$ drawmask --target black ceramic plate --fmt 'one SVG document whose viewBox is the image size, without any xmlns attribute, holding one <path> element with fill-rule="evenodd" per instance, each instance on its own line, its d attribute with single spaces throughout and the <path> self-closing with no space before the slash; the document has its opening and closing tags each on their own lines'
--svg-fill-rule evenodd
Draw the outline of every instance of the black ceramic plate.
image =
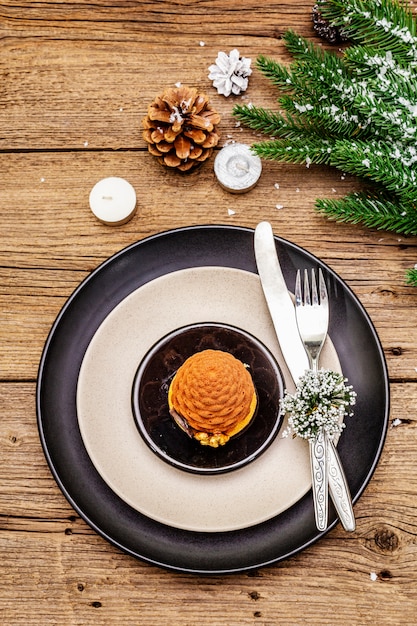
<svg viewBox="0 0 417 626">
<path fill-rule="evenodd" d="M 311 493 L 283 513 L 261 524 L 240 530 L 223 533 L 192 532 L 166 526 L 139 513 L 119 498 L 100 477 L 84 448 L 78 425 L 76 402 L 78 373 L 89 342 L 107 315 L 127 296 L 142 285 L 169 272 L 191 267 L 218 266 L 237 268 L 257 273 L 253 249 L 253 230 L 223 226 L 198 226 L 166 232 L 139 242 L 123 250 L 98 267 L 75 291 L 64 306 L 49 334 L 40 363 L 37 390 L 37 412 L 40 437 L 48 463 L 58 484 L 72 506 L 87 523 L 107 540 L 129 554 L 159 566 L 186 572 L 221 574 L 254 569 L 287 558 L 315 542 L 324 534 L 316 530 Z M 328 284 L 331 301 L 330 336 L 337 351 L 342 368 L 358 395 L 354 418 L 349 420 L 338 447 L 354 501 L 358 499 L 371 478 L 381 453 L 386 434 L 389 412 L 389 384 L 383 352 L 373 325 L 359 301 L 341 279 L 317 258 L 288 241 L 276 238 L 282 270 L 289 286 L 293 285 L 296 269 L 321 266 Z M 338 522 L 331 509 L 329 529 Z"/>
</svg>

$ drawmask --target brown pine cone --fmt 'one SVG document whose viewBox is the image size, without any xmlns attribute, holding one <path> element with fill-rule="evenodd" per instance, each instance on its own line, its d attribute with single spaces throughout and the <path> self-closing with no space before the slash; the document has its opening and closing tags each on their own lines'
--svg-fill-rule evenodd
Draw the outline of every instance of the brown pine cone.
<svg viewBox="0 0 417 626">
<path fill-rule="evenodd" d="M 220 138 L 216 126 L 220 121 L 221 117 L 209 103 L 208 97 L 203 93 L 199 93 L 196 88 L 181 86 L 167 89 L 149 105 L 147 115 L 142 122 L 144 128 L 143 137 L 148 146 L 148 150 L 152 155 L 156 156 L 161 164 L 184 171 L 194 168 L 210 157 Z"/>
<path fill-rule="evenodd" d="M 327 41 L 331 44 L 337 44 L 342 43 L 348 41 L 348 39 L 340 29 L 334 26 L 331 26 L 328 21 L 324 19 L 320 11 L 320 3 L 318 3 L 313 6 L 312 10 L 312 14 L 313 28 L 318 35 L 323 39 Z"/>
</svg>

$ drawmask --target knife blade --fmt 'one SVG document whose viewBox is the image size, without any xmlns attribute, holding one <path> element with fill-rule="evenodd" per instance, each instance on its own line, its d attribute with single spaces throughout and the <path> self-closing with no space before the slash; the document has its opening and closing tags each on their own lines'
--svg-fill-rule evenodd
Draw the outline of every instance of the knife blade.
<svg viewBox="0 0 417 626">
<path fill-rule="evenodd" d="M 295 384 L 309 367 L 308 358 L 298 330 L 294 304 L 288 291 L 279 261 L 272 228 L 270 222 L 260 222 L 255 229 L 254 241 L 255 257 L 263 291 L 282 353 Z M 355 531 L 355 521 L 349 489 L 339 456 L 333 442 L 328 441 L 327 449 L 328 469 L 328 484 L 331 497 L 342 524 L 346 531 Z"/>
<path fill-rule="evenodd" d="M 293 301 L 288 291 L 278 258 L 272 228 L 269 222 L 260 222 L 255 229 L 254 242 L 255 256 L 262 287 L 282 353 L 295 384 L 298 380 L 309 368 L 308 358 L 298 330 Z"/>
</svg>

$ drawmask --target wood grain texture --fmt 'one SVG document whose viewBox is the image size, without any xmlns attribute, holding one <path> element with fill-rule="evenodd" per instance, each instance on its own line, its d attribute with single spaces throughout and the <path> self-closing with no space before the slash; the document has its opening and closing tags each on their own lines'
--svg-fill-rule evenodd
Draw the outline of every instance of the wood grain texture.
<svg viewBox="0 0 417 626">
<path fill-rule="evenodd" d="M 235 102 L 250 102 L 275 109 L 277 92 L 255 69 L 245 96 L 227 99 L 216 93 L 206 75 L 219 50 L 235 49 L 254 60 L 261 52 L 286 63 L 290 60 L 279 37 L 289 27 L 312 39 L 311 2 L 266 2 L 213 0 L 57 2 L 3 1 L 0 11 L 0 146 L 1 158 L 0 213 L 0 506 L 0 622 L 6 626 L 106 626 L 110 624 L 154 626 L 204 626 L 395 625 L 416 623 L 417 501 L 416 461 L 417 455 L 417 290 L 405 285 L 404 272 L 417 262 L 417 239 L 327 221 L 313 210 L 315 197 L 337 197 L 361 186 L 360 181 L 329 168 L 294 166 L 264 162 L 260 182 L 250 193 L 237 196 L 227 193 L 216 183 L 211 160 L 198 170 L 186 176 L 162 168 L 147 152 L 140 125 L 148 105 L 162 89 L 179 81 L 206 91 L 221 114 L 222 145 L 232 140 L 250 144 L 260 137 L 236 123 L 231 111 Z M 37 432 L 35 398 L 37 369 L 47 334 L 66 299 L 100 263 L 129 244 L 170 228 L 212 223 L 255 227 L 259 220 L 271 221 L 274 232 L 320 257 L 347 282 L 366 309 L 379 334 L 389 370 L 392 397 L 390 423 L 382 456 L 370 483 L 356 505 L 357 531 L 348 535 L 338 525 L 317 544 L 288 560 L 250 574 L 206 577 L 170 573 L 126 556 L 97 535 L 75 512 L 59 490 L 48 467 Z M 95 182 L 107 176 L 123 176 L 136 188 L 139 209 L 130 223 L 114 228 L 99 223 L 89 210 L 88 195 Z"/>
<path fill-rule="evenodd" d="M 136 624 L 139 612 L 142 624 L 156 625 L 164 620 L 180 626 L 197 623 L 224 626 L 255 623 L 268 624 L 345 624 L 348 614 L 351 624 L 383 624 L 412 623 L 417 579 L 415 568 L 417 553 L 415 520 L 417 515 L 415 465 L 415 384 L 392 384 L 392 418 L 383 455 L 371 483 L 355 507 L 357 530 L 348 536 L 338 524 L 322 541 L 289 560 L 256 572 L 227 577 L 204 577 L 169 573 L 139 562 L 121 553 L 95 534 L 75 513 L 65 500 L 51 476 L 43 456 L 37 434 L 34 410 L 34 383 L 3 383 L 0 387 L 1 408 L 0 441 L 3 475 L 0 497 L 0 538 L 2 585 L 0 605 L 5 623 L 101 624 L 116 623 Z M 338 612 L 327 614 L 326 605 L 337 602 Z M 19 588 L 19 603 L 15 600 Z"/>
<path fill-rule="evenodd" d="M 0 330 L 3 347 L 3 377 L 34 378 L 47 332 L 65 301 L 83 278 L 109 256 L 131 243 L 162 230 L 194 224 L 217 223 L 254 227 L 262 218 L 271 221 L 275 233 L 302 246 L 329 264 L 350 286 L 366 308 L 381 337 L 391 376 L 395 379 L 417 380 L 417 333 L 415 321 L 415 290 L 404 285 L 405 269 L 414 265 L 417 254 L 416 239 L 331 223 L 313 211 L 314 199 L 319 196 L 344 194 L 358 183 L 329 168 L 312 168 L 306 172 L 304 167 L 265 163 L 260 183 L 250 193 L 236 196 L 224 191 L 216 182 L 212 167 L 204 167 L 185 177 L 163 168 L 145 152 L 118 151 L 114 153 L 102 152 L 8 154 L 0 194 L 0 212 L 5 236 L 0 251 L 0 270 L 4 320 Z M 112 175 L 122 176 L 131 182 L 137 193 L 138 209 L 134 218 L 122 227 L 108 227 L 97 221 L 87 205 L 89 192 L 97 180 Z"/>
</svg>

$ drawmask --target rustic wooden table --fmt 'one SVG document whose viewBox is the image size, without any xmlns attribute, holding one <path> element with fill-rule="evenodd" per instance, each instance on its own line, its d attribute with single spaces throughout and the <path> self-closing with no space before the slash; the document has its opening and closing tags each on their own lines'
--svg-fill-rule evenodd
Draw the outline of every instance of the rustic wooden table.
<svg viewBox="0 0 417 626">
<path fill-rule="evenodd" d="M 417 239 L 328 222 L 312 210 L 315 197 L 342 195 L 357 186 L 357 181 L 330 169 L 265 163 L 260 183 L 246 195 L 230 195 L 217 184 L 213 171 L 213 158 L 188 176 L 164 169 L 147 153 L 140 122 L 154 96 L 178 81 L 205 90 L 222 116 L 222 145 L 230 139 L 251 144 L 253 133 L 236 125 L 231 107 L 242 98 L 219 96 L 206 75 L 219 50 L 238 48 L 241 54 L 254 60 L 259 53 L 288 60 L 279 35 L 289 27 L 312 39 L 311 2 L 290 0 L 276 2 L 179 0 L 175 2 L 121 0 L 40 2 L 3 0 L 0 13 L 1 61 L 0 149 L 2 154 L 0 201 L 1 220 L 0 541 L 0 622 L 6 626 L 60 624 L 67 626 L 109 624 L 158 626 L 164 623 L 175 626 L 214 625 L 416 624 L 417 502 L 416 456 L 417 360 L 416 289 L 405 286 L 404 273 L 417 262 Z M 374 476 L 355 507 L 357 530 L 349 535 L 338 524 L 322 540 L 288 560 L 250 573 L 208 577 L 167 571 L 128 556 L 93 531 L 67 502 L 50 473 L 38 435 L 35 405 L 37 371 L 45 340 L 57 314 L 77 285 L 105 259 L 130 244 L 158 232 L 189 225 L 220 224 L 254 227 L 261 219 L 270 221 L 276 233 L 320 257 L 347 282 L 366 308 L 380 337 L 389 369 L 391 396 L 390 424 L 384 449 Z M 133 219 L 121 227 L 102 225 L 89 210 L 88 199 L 92 185 L 105 176 L 120 176 L 129 180 L 137 192 L 138 210 Z M 254 70 L 244 101 L 274 108 L 277 94 L 267 80 Z"/>
</svg>

